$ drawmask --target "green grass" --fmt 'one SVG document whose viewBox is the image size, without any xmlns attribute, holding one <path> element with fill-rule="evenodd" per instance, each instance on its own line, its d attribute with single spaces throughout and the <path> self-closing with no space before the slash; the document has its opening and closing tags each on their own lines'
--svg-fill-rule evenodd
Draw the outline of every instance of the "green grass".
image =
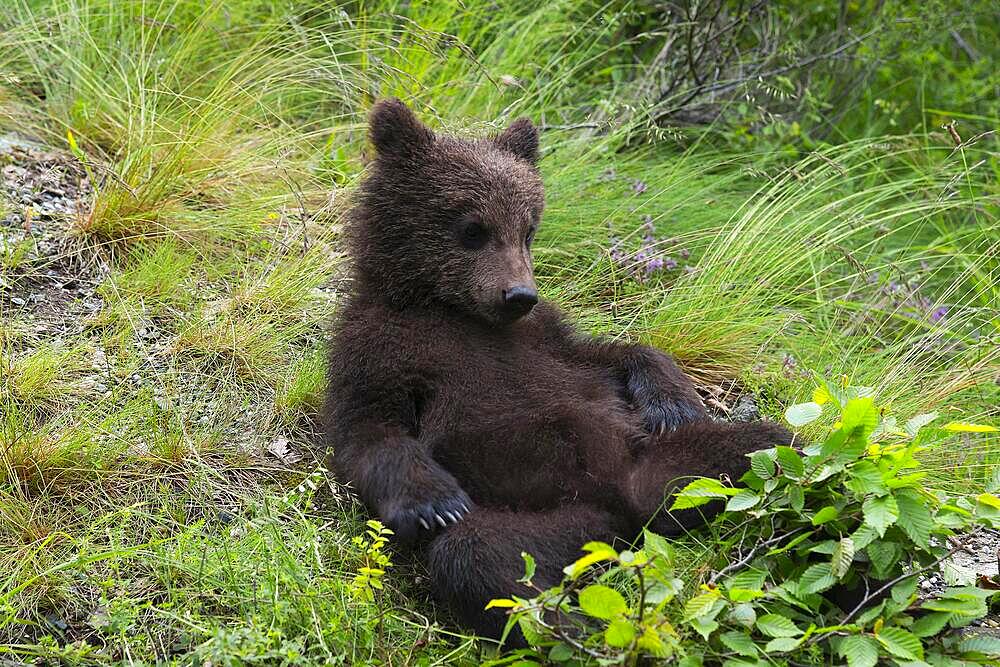
<svg viewBox="0 0 1000 667">
<path fill-rule="evenodd" d="M 363 533 L 363 512 L 325 473 L 314 430 L 324 382 L 324 328 L 345 288 L 340 219 L 364 162 L 363 113 L 377 95 L 400 94 L 436 126 L 482 134 L 523 113 L 550 127 L 568 125 L 626 102 L 637 64 L 617 35 L 629 7 L 614 3 L 369 3 L 346 14 L 319 2 L 292 14 L 278 1 L 201 4 L 182 0 L 22 0 L 0 10 L 0 74 L 0 117 L 0 126 L 33 134 L 68 152 L 70 132 L 95 187 L 67 242 L 77 256 L 111 267 L 96 291 L 103 305 L 68 336 L 35 333 L 15 310 L 0 312 L 0 651 L 21 659 L 80 664 L 174 660 L 180 664 L 477 663 L 489 649 L 453 632 L 427 601 L 419 567 L 396 555 L 383 591 L 367 602 L 351 586 L 365 558 L 350 538 Z M 986 140 L 955 151 L 946 132 L 848 141 L 810 151 L 783 147 L 744 154 L 679 128 L 651 146 L 630 145 L 649 131 L 637 119 L 611 131 L 548 129 L 542 134 L 548 206 L 535 254 L 541 288 L 595 332 L 653 343 L 673 352 L 692 375 L 708 385 L 736 380 L 755 392 L 772 417 L 812 390 L 810 371 L 874 386 L 901 416 L 936 408 L 954 419 L 998 421 L 1000 338 L 996 144 Z M 955 436 L 926 452 L 944 487 L 975 490 L 998 462 L 996 438 Z M 676 268 L 641 280 L 611 253 L 615 239 L 631 252 L 640 245 L 646 215 Z M 0 268 L 11 280 L 20 276 L 25 252 L 1 243 Z"/>
</svg>

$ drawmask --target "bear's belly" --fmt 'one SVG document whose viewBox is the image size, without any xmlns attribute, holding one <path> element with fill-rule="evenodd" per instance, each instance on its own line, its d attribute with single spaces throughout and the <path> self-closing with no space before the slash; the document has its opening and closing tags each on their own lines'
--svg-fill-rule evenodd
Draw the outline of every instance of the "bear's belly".
<svg viewBox="0 0 1000 667">
<path fill-rule="evenodd" d="M 571 501 L 614 503 L 619 496 L 619 483 L 630 463 L 629 442 L 640 435 L 636 419 L 617 394 L 611 378 L 591 369 L 574 367 L 549 359 L 536 360 L 533 368 L 512 369 L 503 365 L 476 364 L 476 373 L 445 383 L 456 390 L 449 396 L 438 396 L 427 423 L 431 430 L 421 434 L 430 441 L 434 458 L 451 472 L 477 504 L 537 510 Z"/>
</svg>

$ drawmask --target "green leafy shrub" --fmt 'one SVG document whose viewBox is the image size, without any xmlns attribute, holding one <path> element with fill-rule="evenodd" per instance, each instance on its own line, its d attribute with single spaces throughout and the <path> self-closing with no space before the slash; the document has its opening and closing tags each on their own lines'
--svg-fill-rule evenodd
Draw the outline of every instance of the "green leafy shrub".
<svg viewBox="0 0 1000 667">
<path fill-rule="evenodd" d="M 518 652 L 510 658 L 528 662 L 539 657 L 560 664 L 634 664 L 642 658 L 676 659 L 687 665 L 848 664 L 852 667 L 872 667 L 877 664 L 918 665 L 994 664 L 1000 656 L 1000 639 L 954 631 L 985 615 L 996 590 L 976 587 L 975 575 L 948 562 L 969 534 L 1000 525 L 1000 498 L 987 492 L 974 497 L 951 497 L 926 487 L 926 475 L 916 455 L 934 439 L 936 414 L 917 415 L 903 424 L 876 405 L 869 388 L 823 382 L 810 402 L 789 407 L 785 418 L 797 429 L 821 419 L 832 404 L 840 416 L 824 439 L 755 452 L 740 489 L 714 479 L 698 478 L 677 493 L 671 510 L 699 507 L 710 502 L 726 502 L 725 510 L 709 526 L 720 546 L 686 586 L 680 577 L 682 564 L 673 545 L 647 530 L 642 550 L 621 550 L 597 541 L 584 546 L 585 555 L 565 569 L 565 582 L 530 599 L 493 600 L 490 605 L 511 608 L 508 631 L 517 623 L 536 650 Z M 938 571 L 950 587 L 930 594 L 917 587 L 922 575 Z M 970 432 L 996 431 L 994 427 L 952 422 L 941 429 Z M 534 563 L 526 556 L 529 584 Z"/>
</svg>

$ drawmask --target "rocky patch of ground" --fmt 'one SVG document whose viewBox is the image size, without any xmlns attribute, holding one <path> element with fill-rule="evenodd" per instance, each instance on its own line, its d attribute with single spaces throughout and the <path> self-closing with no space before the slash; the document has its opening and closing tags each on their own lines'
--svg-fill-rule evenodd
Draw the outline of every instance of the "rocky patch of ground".
<svg viewBox="0 0 1000 667">
<path fill-rule="evenodd" d="M 83 253 L 72 231 L 73 221 L 87 206 L 90 196 L 90 184 L 83 170 L 72 156 L 48 149 L 25 138 L 10 134 L 0 137 L 0 194 L 6 214 L 0 217 L 0 315 L 24 334 L 32 338 L 64 338 L 80 334 L 86 317 L 100 310 L 102 302 L 95 289 L 109 272 L 107 264 Z"/>
</svg>

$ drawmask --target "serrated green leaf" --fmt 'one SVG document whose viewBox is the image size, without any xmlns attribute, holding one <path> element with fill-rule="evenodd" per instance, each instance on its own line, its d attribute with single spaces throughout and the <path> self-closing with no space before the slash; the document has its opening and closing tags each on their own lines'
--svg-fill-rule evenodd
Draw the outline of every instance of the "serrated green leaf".
<svg viewBox="0 0 1000 667">
<path fill-rule="evenodd" d="M 758 653 L 757 647 L 751 637 L 746 632 L 733 631 L 729 631 L 719 635 L 719 640 L 729 649 L 740 655 L 751 657 L 755 657 Z"/>
<path fill-rule="evenodd" d="M 660 658 L 666 658 L 672 653 L 663 640 L 658 632 L 652 627 L 646 625 L 636 644 L 637 648 L 643 651 L 651 657 Z M 701 662 L 697 660 L 692 660 L 687 663 L 694 667 L 700 667 Z M 680 667 L 680 662 L 677 666 Z"/>
<path fill-rule="evenodd" d="M 984 635 L 974 635 L 964 638 L 959 642 L 957 647 L 960 652 L 965 653 L 976 653 L 985 655 L 989 657 L 1000 657 L 1000 637 Z"/>
<path fill-rule="evenodd" d="M 774 460 L 771 453 L 767 450 L 761 450 L 754 452 L 751 456 L 751 469 L 761 480 L 769 480 L 774 476 L 776 468 Z"/>
<path fill-rule="evenodd" d="M 855 547 L 853 539 L 849 537 L 845 537 L 837 542 L 831 557 L 831 569 L 833 576 L 839 579 L 843 578 L 850 569 L 855 553 Z"/>
<path fill-rule="evenodd" d="M 610 622 L 605 632 L 605 640 L 606 644 L 613 647 L 622 648 L 629 646 L 636 636 L 636 629 L 630 621 L 623 619 L 615 619 Z"/>
<path fill-rule="evenodd" d="M 866 460 L 860 460 L 848 468 L 848 475 L 844 485 L 849 489 L 862 496 L 870 494 L 883 495 L 888 491 L 883 478 L 883 474 L 875 464 Z"/>
<path fill-rule="evenodd" d="M 810 401 L 789 406 L 785 412 L 785 418 L 788 423 L 794 427 L 800 427 L 808 424 L 814 421 L 822 415 L 822 406 L 816 402 Z"/>
<path fill-rule="evenodd" d="M 711 478 L 698 478 L 688 484 L 676 494 L 676 498 L 670 511 L 693 508 L 708 503 L 715 499 L 724 499 L 739 493 L 739 489 L 723 485 L 719 480 Z"/>
<path fill-rule="evenodd" d="M 927 600 L 921 605 L 921 608 L 931 611 L 945 612 L 954 615 L 966 617 L 979 617 L 985 615 L 988 610 L 986 603 L 983 600 L 970 597 L 958 598 L 943 597 Z"/>
<path fill-rule="evenodd" d="M 877 532 L 870 526 L 863 525 L 858 528 L 852 536 L 851 536 L 854 542 L 856 551 L 862 550 L 878 537 Z"/>
<path fill-rule="evenodd" d="M 911 627 L 911 631 L 918 637 L 930 637 L 939 634 L 946 626 L 954 614 L 947 612 L 932 612 L 923 615 L 915 621 Z"/>
<path fill-rule="evenodd" d="M 685 604 L 684 611 L 684 620 L 688 621 L 707 614 L 712 610 L 716 601 L 720 599 L 721 593 L 717 590 L 711 590 L 689 599 Z"/>
<path fill-rule="evenodd" d="M 875 639 L 865 635 L 851 635 L 842 640 L 839 647 L 839 653 L 847 660 L 849 667 L 873 667 L 877 664 L 879 652 L 879 646 Z"/>
<path fill-rule="evenodd" d="M 914 492 L 902 489 L 894 494 L 896 500 L 899 513 L 896 523 L 911 540 L 919 546 L 926 548 L 933 524 L 931 513 L 923 499 Z"/>
<path fill-rule="evenodd" d="M 804 507 L 804 491 L 801 486 L 795 485 L 789 485 L 787 493 L 788 493 L 789 504 L 791 508 L 797 512 L 801 512 Z"/>
<path fill-rule="evenodd" d="M 832 556 L 838 542 L 834 540 L 824 540 L 807 549 L 811 553 L 818 553 Z"/>
<path fill-rule="evenodd" d="M 879 536 L 883 537 L 887 528 L 896 522 L 899 516 L 899 510 L 896 499 L 890 496 L 868 498 L 863 505 L 863 511 L 865 524 L 875 529 Z"/>
<path fill-rule="evenodd" d="M 688 624 L 707 641 L 712 633 L 719 628 L 719 623 L 714 619 L 714 615 L 709 617 L 697 617 L 688 621 Z"/>
<path fill-rule="evenodd" d="M 874 569 L 877 577 L 883 578 L 898 565 L 902 550 L 900 546 L 895 542 L 883 541 L 875 541 L 868 545 L 865 550 Z"/>
<path fill-rule="evenodd" d="M 818 471 L 813 473 L 809 481 L 814 485 L 840 472 L 844 469 L 844 463 L 835 463 L 821 466 Z"/>
<path fill-rule="evenodd" d="M 801 594 L 805 595 L 822 592 L 832 587 L 836 582 L 836 578 L 832 573 L 830 563 L 818 563 L 807 568 L 798 581 L 798 588 Z"/>
<path fill-rule="evenodd" d="M 621 615 L 628 611 L 627 603 L 619 592 L 606 586 L 595 584 L 582 589 L 579 593 L 579 606 L 584 612 L 593 617 L 604 619 L 611 619 Z"/>
<path fill-rule="evenodd" d="M 869 396 L 850 400 L 844 408 L 841 415 L 842 429 L 853 438 L 866 441 L 878 424 L 878 414 L 872 398 Z"/>
<path fill-rule="evenodd" d="M 759 569 L 747 569 L 738 572 L 726 579 L 726 586 L 727 590 L 738 589 L 761 590 L 764 582 L 767 576 L 767 572 Z"/>
<path fill-rule="evenodd" d="M 767 614 L 758 618 L 756 624 L 757 628 L 764 634 L 771 637 L 793 637 L 801 635 L 802 631 L 788 618 L 777 614 Z"/>
<path fill-rule="evenodd" d="M 777 461 L 781 467 L 782 473 L 785 477 L 796 481 L 801 479 L 804 473 L 804 464 L 801 456 L 791 447 L 783 446 L 776 447 L 776 457 Z"/>
<path fill-rule="evenodd" d="M 801 642 L 801 638 L 787 637 L 776 637 L 768 642 L 765 646 L 764 649 L 766 653 L 778 653 L 791 651 L 798 647 Z"/>
<path fill-rule="evenodd" d="M 877 604 L 870 607 L 863 612 L 855 619 L 855 623 L 860 627 L 865 627 L 880 616 L 881 616 L 886 604 L 884 599 Z"/>
<path fill-rule="evenodd" d="M 760 496 L 748 490 L 744 490 L 729 499 L 725 509 L 732 512 L 747 510 L 759 504 L 761 500 Z"/>
<path fill-rule="evenodd" d="M 812 525 L 817 526 L 836 519 L 840 513 L 836 507 L 832 506 L 825 506 L 816 512 L 811 521 Z"/>
<path fill-rule="evenodd" d="M 674 552 L 673 548 L 665 538 L 644 528 L 643 533 L 643 547 L 646 552 L 652 556 L 657 556 L 663 559 L 666 565 L 670 565 L 673 561 L 674 557 Z"/>
<path fill-rule="evenodd" d="M 883 628 L 875 637 L 888 652 L 897 657 L 909 660 L 923 660 L 923 647 L 919 638 L 907 631 L 897 627 Z"/>
<path fill-rule="evenodd" d="M 906 602 L 915 594 L 918 581 L 916 576 L 912 576 L 904 579 L 894 586 L 892 588 L 890 592 L 892 599 L 898 603 L 902 603 Z"/>
<path fill-rule="evenodd" d="M 652 585 L 647 588 L 644 600 L 647 606 L 655 606 L 671 600 L 683 590 L 683 581 L 677 578 L 673 578 L 665 581 L 655 581 Z"/>
</svg>

